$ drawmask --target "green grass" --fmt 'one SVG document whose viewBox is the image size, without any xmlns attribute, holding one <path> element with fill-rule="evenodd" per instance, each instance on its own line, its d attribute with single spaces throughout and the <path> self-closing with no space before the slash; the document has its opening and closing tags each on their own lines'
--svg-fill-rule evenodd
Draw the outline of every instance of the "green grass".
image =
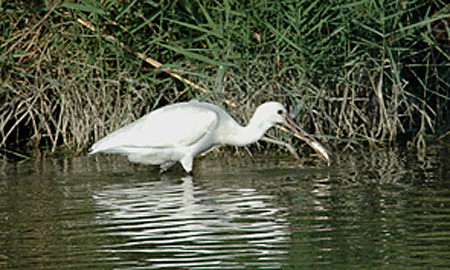
<svg viewBox="0 0 450 270">
<path fill-rule="evenodd" d="M 16 153 L 44 149 L 54 152 L 64 149 L 73 149 L 78 152 L 86 150 L 94 141 L 150 111 L 166 104 L 197 98 L 223 106 L 241 122 L 246 122 L 258 104 L 268 100 L 279 100 L 295 111 L 297 121 L 331 147 L 347 149 L 367 145 L 378 147 L 408 135 L 406 140 L 421 148 L 426 134 L 443 134 L 449 127 L 449 28 L 450 6 L 443 1 L 423 1 L 417 0 L 398 2 L 376 0 L 346 1 L 161 1 L 85 1 L 50 6 L 37 2 L 10 1 L 0 2 L 0 65 L 1 69 L 0 108 L 0 147 Z M 80 24 L 80 20 L 89 23 L 92 27 Z M 156 62 L 142 60 L 144 55 Z"/>
</svg>

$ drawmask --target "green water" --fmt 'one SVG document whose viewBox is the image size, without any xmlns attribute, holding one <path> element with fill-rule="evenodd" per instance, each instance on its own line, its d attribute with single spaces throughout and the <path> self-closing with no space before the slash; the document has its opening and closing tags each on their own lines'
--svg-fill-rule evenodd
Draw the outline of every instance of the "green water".
<svg viewBox="0 0 450 270">
<path fill-rule="evenodd" d="M 448 149 L 435 147 L 424 154 L 400 151 L 343 154 L 338 156 L 337 163 L 328 168 L 319 162 L 309 161 L 296 164 L 291 158 L 243 157 L 215 158 L 209 156 L 196 160 L 194 176 L 186 176 L 179 167 L 159 176 L 157 168 L 133 165 L 122 158 L 113 156 L 67 158 L 17 164 L 0 161 L 0 269 L 309 269 L 450 269 L 450 186 Z"/>
</svg>

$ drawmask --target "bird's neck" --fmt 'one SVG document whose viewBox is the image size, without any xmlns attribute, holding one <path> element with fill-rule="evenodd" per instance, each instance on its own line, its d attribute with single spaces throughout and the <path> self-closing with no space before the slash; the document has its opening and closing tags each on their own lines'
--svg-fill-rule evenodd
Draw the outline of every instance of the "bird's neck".
<svg viewBox="0 0 450 270">
<path fill-rule="evenodd" d="M 247 126 L 242 126 L 238 125 L 234 127 L 233 136 L 228 136 L 226 144 L 229 144 L 239 146 L 243 146 L 254 143 L 259 140 L 272 125 L 269 124 L 257 118 L 252 118 Z"/>
</svg>

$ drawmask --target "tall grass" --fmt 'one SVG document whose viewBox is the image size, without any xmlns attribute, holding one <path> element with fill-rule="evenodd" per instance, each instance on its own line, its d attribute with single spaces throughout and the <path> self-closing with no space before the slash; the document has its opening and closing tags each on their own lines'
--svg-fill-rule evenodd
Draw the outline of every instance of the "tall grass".
<svg viewBox="0 0 450 270">
<path fill-rule="evenodd" d="M 424 148 L 424 134 L 443 133 L 448 129 L 449 116 L 449 5 L 439 0 L 424 1 L 416 0 L 398 2 L 378 0 L 344 1 L 199 1 L 85 1 L 49 4 L 17 1 L 0 2 L 0 62 L 1 70 L 0 109 L 0 148 L 18 151 L 71 149 L 82 152 L 94 141 L 115 129 L 162 105 L 197 98 L 216 103 L 226 108 L 238 119 L 245 122 L 259 103 L 268 100 L 278 100 L 288 105 L 305 128 L 336 147 L 346 148 L 361 145 L 379 146 L 407 135 L 410 142 Z"/>
</svg>

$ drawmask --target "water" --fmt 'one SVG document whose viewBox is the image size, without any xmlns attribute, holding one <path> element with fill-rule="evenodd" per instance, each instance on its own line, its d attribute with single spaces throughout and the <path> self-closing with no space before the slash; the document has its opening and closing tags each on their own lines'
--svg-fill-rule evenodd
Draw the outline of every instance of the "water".
<svg viewBox="0 0 450 270">
<path fill-rule="evenodd" d="M 427 154 L 419 154 L 405 151 L 343 154 L 338 156 L 338 163 L 329 168 L 320 163 L 309 160 L 297 164 L 290 158 L 245 157 L 215 158 L 209 156 L 196 160 L 194 176 L 187 176 L 179 168 L 161 176 L 156 168 L 134 165 L 119 157 L 67 158 L 17 164 L 0 161 L 0 269 L 348 269 L 450 269 L 450 187 L 448 149 L 430 148 Z"/>
</svg>

